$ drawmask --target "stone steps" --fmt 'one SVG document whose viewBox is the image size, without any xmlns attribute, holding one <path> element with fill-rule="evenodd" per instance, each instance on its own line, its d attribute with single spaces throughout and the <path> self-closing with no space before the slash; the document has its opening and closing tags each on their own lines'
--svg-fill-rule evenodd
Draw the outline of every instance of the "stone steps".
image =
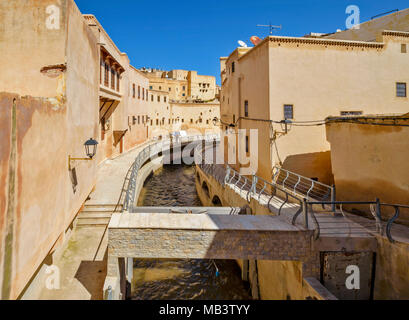
<svg viewBox="0 0 409 320">
<path fill-rule="evenodd" d="M 117 207 L 117 211 L 122 210 L 122 205 L 118 205 L 114 204 L 86 204 L 83 209 L 78 216 L 77 227 L 107 226 L 109 223 L 113 212 Z"/>
</svg>

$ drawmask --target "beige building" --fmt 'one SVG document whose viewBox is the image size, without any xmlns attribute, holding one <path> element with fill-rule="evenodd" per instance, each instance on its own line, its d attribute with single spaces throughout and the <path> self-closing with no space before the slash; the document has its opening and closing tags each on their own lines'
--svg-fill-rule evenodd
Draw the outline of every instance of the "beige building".
<svg viewBox="0 0 409 320">
<path fill-rule="evenodd" d="M 150 69 L 142 68 L 141 71 L 145 73 L 150 79 L 150 90 L 168 91 L 171 100 L 176 101 L 189 101 L 193 100 L 196 101 L 209 102 L 215 100 L 218 93 L 218 89 L 215 77 L 211 76 L 198 75 L 196 71 L 177 70 L 165 71 L 154 69 Z"/>
<path fill-rule="evenodd" d="M 171 130 L 176 131 L 183 130 L 185 131 L 194 130 L 201 133 L 209 132 L 213 132 L 218 133 L 219 129 L 217 125 L 214 124 L 213 119 L 216 118 L 220 118 L 220 107 L 219 103 L 198 103 L 181 102 L 177 103 L 172 103 L 170 104 L 173 129 Z"/>
<path fill-rule="evenodd" d="M 332 117 L 327 119 L 326 128 L 326 135 L 331 148 L 331 161 L 337 193 L 338 201 L 373 201 L 378 197 L 382 203 L 409 205 L 409 162 L 407 161 L 409 154 L 409 114 L 400 117 L 380 115 L 342 118 Z M 398 222 L 409 224 L 409 209 L 401 209 Z M 351 211 L 355 209 L 370 215 L 368 206 L 350 205 L 345 207 Z M 382 207 L 382 213 L 383 219 L 390 219 L 394 213 L 394 208 Z"/>
<path fill-rule="evenodd" d="M 15 299 L 27 296 L 32 297 L 34 283 L 43 283 L 46 268 L 69 237 L 76 218 L 96 183 L 98 164 L 117 156 L 154 136 L 154 130 L 161 128 L 169 129 L 172 123 L 169 92 L 164 90 L 149 90 L 149 77 L 131 66 L 128 56 L 119 50 L 94 15 L 82 15 L 73 0 L 50 1 L 0 0 L 0 14 L 3 18 L 0 34 L 0 63 L 2 70 L 0 77 L 0 193 L 0 299 Z M 91 161 L 69 161 L 69 157 L 86 158 L 84 143 L 91 137 L 99 143 L 96 154 Z M 177 116 L 181 117 L 185 111 L 178 111 Z M 194 117 L 187 111 L 185 117 Z"/>
<path fill-rule="evenodd" d="M 330 146 L 326 139 L 324 121 L 328 116 L 337 116 L 379 114 L 403 114 L 409 110 L 409 103 L 406 91 L 409 75 L 407 71 L 409 67 L 409 32 L 399 31 L 378 30 L 377 41 L 345 40 L 338 39 L 282 37 L 271 36 L 266 38 L 257 46 L 250 48 L 238 48 L 228 56 L 220 59 L 222 84 L 221 97 L 221 119 L 224 127 L 236 123 L 236 129 L 246 129 L 249 136 L 249 129 L 258 129 L 258 167 L 257 174 L 269 180 L 272 176 L 272 168 L 276 165 L 328 184 L 334 183 L 331 165 Z M 399 16 L 404 30 L 407 25 L 409 10 Z M 284 120 L 291 121 L 286 127 L 279 122 Z M 247 149 L 251 154 L 251 144 L 248 138 Z"/>
</svg>

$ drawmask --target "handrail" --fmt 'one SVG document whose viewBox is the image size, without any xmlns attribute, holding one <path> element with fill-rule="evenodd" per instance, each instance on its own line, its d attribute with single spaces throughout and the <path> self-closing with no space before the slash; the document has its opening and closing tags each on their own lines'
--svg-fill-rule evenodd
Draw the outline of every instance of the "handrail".
<svg viewBox="0 0 409 320">
<path fill-rule="evenodd" d="M 381 225 L 381 207 L 386 206 L 395 207 L 395 215 L 387 221 L 386 230 L 386 234 L 390 242 L 394 242 L 391 232 L 392 224 L 398 219 L 401 208 L 409 208 L 409 205 L 405 205 L 382 203 L 377 199 L 374 201 L 335 201 L 335 187 L 326 185 L 311 179 L 298 175 L 287 170 L 276 167 L 277 170 L 274 173 L 272 182 L 269 182 L 262 178 L 255 175 L 254 174 L 252 180 L 242 175 L 231 167 L 226 165 L 224 178 L 222 180 L 225 185 L 230 185 L 231 188 L 238 188 L 241 193 L 247 184 L 249 187 L 246 197 L 247 202 L 252 197 L 261 204 L 265 206 L 272 212 L 270 204 L 278 189 L 285 194 L 285 198 L 278 211 L 279 216 L 283 208 L 288 202 L 290 197 L 299 203 L 299 208 L 293 217 L 292 224 L 294 225 L 299 215 L 303 212 L 304 222 L 304 226 L 308 229 L 308 217 L 311 215 L 316 225 L 315 236 L 316 240 L 320 235 L 320 227 L 318 222 L 312 209 L 312 205 L 330 205 L 334 213 L 337 205 L 359 204 L 360 205 L 376 205 L 376 212 L 374 215 L 377 225 Z M 281 187 L 281 182 L 277 183 L 280 174 L 280 170 L 284 171 L 287 180 L 293 174 L 298 177 L 297 184 L 292 190 L 288 190 L 285 183 Z M 315 186 L 325 187 L 327 192 L 319 200 L 309 195 Z M 295 192 L 303 179 L 311 182 L 310 189 L 306 195 L 299 192 Z M 202 160 L 203 148 L 198 145 L 197 152 L 200 162 L 196 164 L 203 169 L 206 168 L 201 164 Z M 261 203 L 261 195 L 268 197 L 266 203 Z M 329 195 L 331 196 L 331 201 L 326 201 Z M 209 173 L 211 171 L 208 167 L 205 172 Z M 310 205 L 311 210 L 307 210 Z M 271 190 L 267 190 L 269 186 Z"/>
<path fill-rule="evenodd" d="M 304 198 L 318 200 L 327 200 L 335 201 L 335 186 L 330 186 L 323 183 L 306 177 L 301 175 L 282 168 L 274 165 L 273 170 L 273 174 L 272 181 L 276 184 L 282 185 L 282 187 L 290 191 L 295 194 L 300 196 Z M 333 207 L 331 208 L 334 210 L 336 209 Z"/>
<path fill-rule="evenodd" d="M 164 146 L 169 142 L 169 147 L 173 143 L 178 143 L 182 144 L 197 141 L 213 141 L 221 138 L 218 134 L 209 134 L 207 135 L 197 135 L 182 137 L 176 137 L 172 139 L 166 138 L 168 139 L 159 140 L 158 142 L 150 144 L 141 150 L 136 157 L 134 162 L 131 168 L 131 173 L 128 184 L 123 205 L 123 210 L 128 210 L 134 205 L 136 192 L 136 180 L 140 169 L 147 160 L 158 155 L 162 151 Z"/>
<path fill-rule="evenodd" d="M 382 234 L 381 226 L 380 224 L 382 220 L 381 208 L 382 206 L 387 207 L 394 207 L 395 211 L 394 215 L 386 221 L 385 231 L 388 239 L 391 243 L 396 243 L 392 236 L 391 231 L 392 226 L 395 221 L 399 218 L 401 208 L 409 209 L 409 205 L 382 203 L 377 199 L 374 201 L 307 201 L 307 205 L 334 205 L 332 206 L 341 205 L 353 205 L 351 204 L 360 205 L 376 205 L 376 208 L 374 216 L 379 224 L 379 228 L 378 233 Z"/>
</svg>

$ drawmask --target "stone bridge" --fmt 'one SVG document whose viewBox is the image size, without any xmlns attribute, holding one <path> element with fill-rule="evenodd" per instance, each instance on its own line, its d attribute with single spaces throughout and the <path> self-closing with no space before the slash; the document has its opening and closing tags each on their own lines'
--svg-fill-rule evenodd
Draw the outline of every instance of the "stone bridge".
<svg viewBox="0 0 409 320">
<path fill-rule="evenodd" d="M 117 299 L 124 297 L 125 291 L 127 269 L 131 271 L 133 258 L 177 259 L 228 259 L 296 261 L 307 261 L 311 251 L 312 235 L 312 230 L 303 230 L 288 223 L 280 217 L 263 215 L 256 216 L 246 215 L 210 214 L 178 214 L 142 212 L 136 213 L 123 212 L 113 215 L 109 224 L 108 239 L 108 271 L 104 289 L 106 298 Z"/>
</svg>

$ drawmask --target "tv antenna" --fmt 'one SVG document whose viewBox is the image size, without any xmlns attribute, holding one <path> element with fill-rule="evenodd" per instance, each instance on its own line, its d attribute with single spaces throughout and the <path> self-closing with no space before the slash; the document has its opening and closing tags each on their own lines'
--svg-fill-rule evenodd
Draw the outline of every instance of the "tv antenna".
<svg viewBox="0 0 409 320">
<path fill-rule="evenodd" d="M 258 24 L 257 27 L 262 27 L 269 28 L 269 34 L 272 35 L 274 30 L 278 29 L 282 29 L 282 25 L 276 26 L 278 25 L 272 25 L 271 23 L 268 25 L 262 25 Z"/>
</svg>

